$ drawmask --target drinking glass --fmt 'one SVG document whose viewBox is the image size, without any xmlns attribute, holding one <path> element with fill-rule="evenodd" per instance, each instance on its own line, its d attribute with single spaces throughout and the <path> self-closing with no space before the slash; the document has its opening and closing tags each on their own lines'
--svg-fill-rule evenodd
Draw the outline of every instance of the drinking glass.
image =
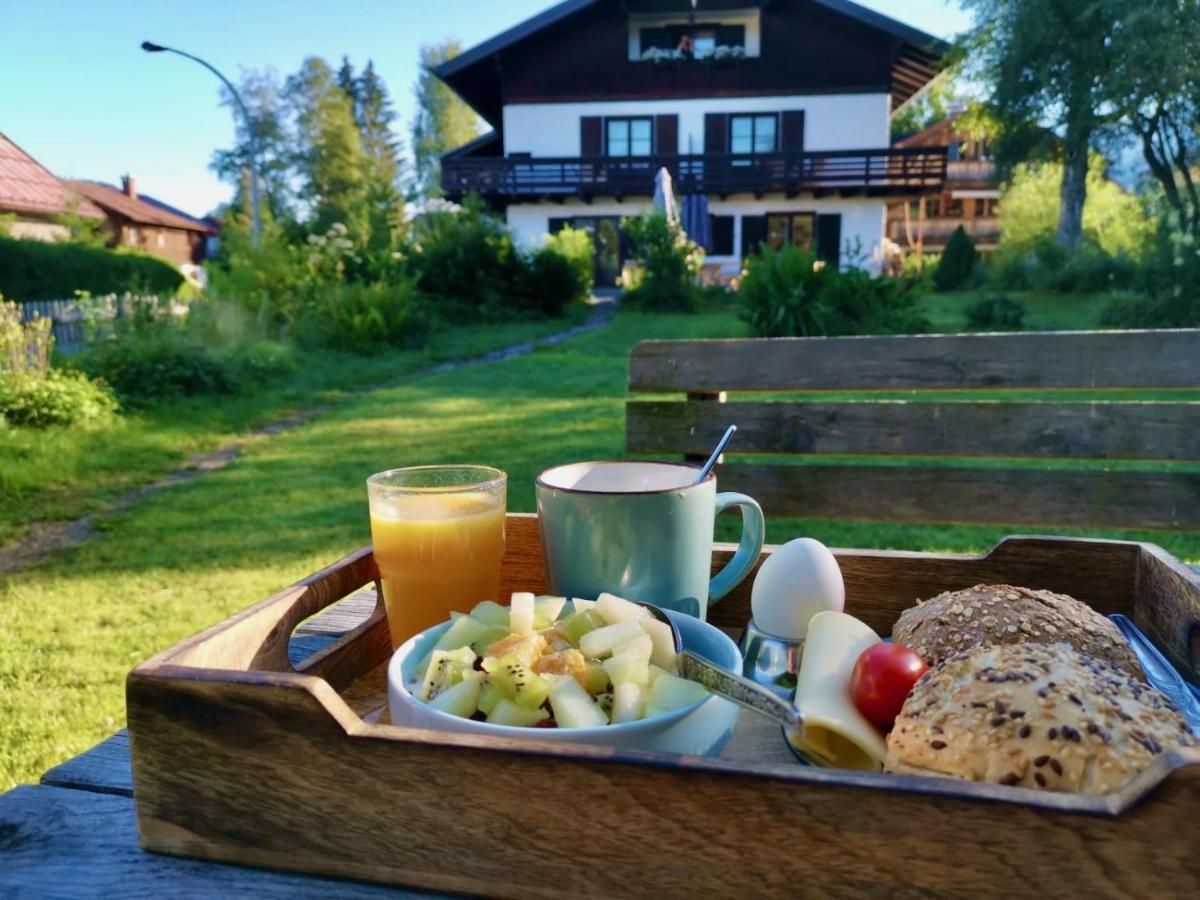
<svg viewBox="0 0 1200 900">
<path fill-rule="evenodd" d="M 393 469 L 372 475 L 367 481 L 374 558 L 377 562 L 393 648 L 420 631 L 447 619 L 452 611 L 466 612 L 483 600 L 498 600 L 501 559 L 505 550 L 506 473 L 492 467 L 472 465 L 437 465 Z"/>
</svg>

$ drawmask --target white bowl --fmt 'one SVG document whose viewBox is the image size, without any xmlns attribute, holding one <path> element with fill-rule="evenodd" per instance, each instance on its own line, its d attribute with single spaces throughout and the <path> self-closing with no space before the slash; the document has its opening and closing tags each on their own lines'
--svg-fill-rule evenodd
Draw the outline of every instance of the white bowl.
<svg viewBox="0 0 1200 900">
<path fill-rule="evenodd" d="M 713 696 L 676 710 L 634 722 L 588 728 L 536 728 L 496 725 L 455 716 L 432 708 L 417 699 L 411 692 L 419 683 L 414 674 L 415 665 L 423 659 L 450 624 L 446 621 L 405 641 L 394 654 L 388 666 L 388 695 L 392 722 L 399 725 L 446 731 L 560 742 L 583 743 L 651 751 L 713 756 L 718 755 L 733 734 L 740 708 L 731 701 Z M 686 614 L 666 611 L 679 630 L 683 647 L 731 671 L 740 671 L 741 655 L 733 641 L 718 629 Z"/>
</svg>

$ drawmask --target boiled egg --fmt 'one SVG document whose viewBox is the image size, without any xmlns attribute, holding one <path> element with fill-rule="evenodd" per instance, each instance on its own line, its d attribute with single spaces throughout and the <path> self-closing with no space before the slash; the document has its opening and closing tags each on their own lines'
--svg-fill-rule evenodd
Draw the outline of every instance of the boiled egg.
<svg viewBox="0 0 1200 900">
<path fill-rule="evenodd" d="M 845 592 L 843 577 L 835 557 L 825 545 L 811 538 L 799 538 L 784 544 L 771 554 L 760 567 L 752 587 L 751 602 L 754 623 L 762 631 L 787 640 L 803 640 L 807 634 L 809 621 L 816 614 L 825 611 L 841 612 L 844 608 Z"/>
</svg>

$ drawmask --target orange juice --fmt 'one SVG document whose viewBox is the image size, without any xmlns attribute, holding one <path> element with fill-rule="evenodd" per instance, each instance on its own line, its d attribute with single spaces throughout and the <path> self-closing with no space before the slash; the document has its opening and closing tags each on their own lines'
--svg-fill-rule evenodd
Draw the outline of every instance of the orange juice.
<svg viewBox="0 0 1200 900">
<path fill-rule="evenodd" d="M 375 558 L 378 563 L 393 649 L 414 634 L 449 618 L 450 611 L 467 612 L 482 600 L 499 600 L 500 562 L 504 552 L 505 509 L 502 501 L 480 494 L 438 493 L 393 497 L 384 503 L 371 506 L 371 527 Z"/>
</svg>

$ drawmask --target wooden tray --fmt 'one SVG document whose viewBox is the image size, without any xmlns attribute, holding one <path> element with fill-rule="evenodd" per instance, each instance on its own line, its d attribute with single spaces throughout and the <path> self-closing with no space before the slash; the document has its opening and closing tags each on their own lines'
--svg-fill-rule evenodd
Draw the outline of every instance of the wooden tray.
<svg viewBox="0 0 1200 900">
<path fill-rule="evenodd" d="M 1200 802 L 1200 749 L 1166 752 L 1121 793 L 1106 797 L 1058 794 L 951 780 L 809 768 L 792 763 L 776 733 L 746 713 L 725 757 L 706 759 L 397 728 L 383 718 L 382 670 L 390 651 L 381 608 L 355 630 L 293 671 L 287 660 L 288 639 L 297 624 L 375 580 L 377 571 L 368 547 L 136 667 L 127 680 L 128 716 L 139 832 L 143 848 L 170 854 L 502 897 L 737 896 L 788 891 L 821 896 L 1070 893 L 1087 895 L 1194 896 L 1200 887 L 1200 842 L 1192 825 Z M 982 556 L 839 550 L 849 610 L 883 634 L 914 599 L 983 582 L 1005 582 L 1070 593 L 1104 613 L 1125 612 L 1193 682 L 1200 673 L 1200 578 L 1153 544 L 1012 536 Z M 502 590 L 546 590 L 536 516 L 510 515 Z M 712 611 L 712 622 L 734 632 L 749 618 L 749 580 Z M 720 544 L 714 564 L 722 565 L 734 548 Z"/>
</svg>

